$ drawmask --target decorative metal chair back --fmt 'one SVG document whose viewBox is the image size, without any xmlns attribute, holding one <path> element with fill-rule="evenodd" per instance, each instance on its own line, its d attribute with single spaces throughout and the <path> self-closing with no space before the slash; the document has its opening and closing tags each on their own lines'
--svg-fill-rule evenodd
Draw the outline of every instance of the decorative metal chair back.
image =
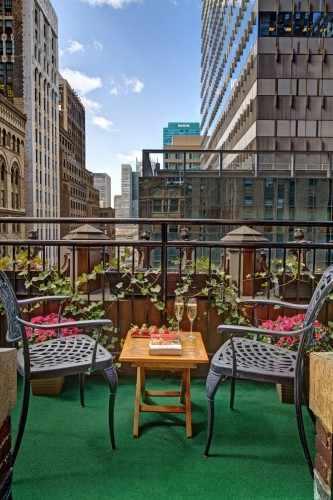
<svg viewBox="0 0 333 500">
<path fill-rule="evenodd" d="M 25 337 L 23 330 L 23 328 L 15 318 L 21 316 L 19 307 L 14 291 L 10 282 L 5 272 L 0 271 L 0 300 L 4 307 L 7 323 L 7 341 L 11 343 L 17 342 L 20 340 L 26 340 L 22 337 Z"/>
<path fill-rule="evenodd" d="M 307 312 L 305 316 L 304 327 L 312 325 L 317 318 L 320 311 L 326 300 L 332 291 L 333 289 L 333 265 L 325 270 L 314 292 L 309 305 Z"/>
</svg>

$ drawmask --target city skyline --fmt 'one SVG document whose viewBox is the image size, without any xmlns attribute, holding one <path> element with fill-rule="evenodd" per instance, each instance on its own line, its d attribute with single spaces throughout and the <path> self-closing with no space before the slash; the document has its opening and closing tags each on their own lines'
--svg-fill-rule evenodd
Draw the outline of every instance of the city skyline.
<svg viewBox="0 0 333 500">
<path fill-rule="evenodd" d="M 112 176 L 112 197 L 120 192 L 120 163 L 134 163 L 142 148 L 161 147 L 163 140 L 163 127 L 170 121 L 200 121 L 200 0 L 179 0 L 124 2 L 70 0 L 65 4 L 59 0 L 52 0 L 59 19 L 60 72 L 78 92 L 85 104 L 87 117 L 87 168 L 94 172 L 104 172 Z M 82 29 L 87 23 L 91 26 L 90 30 Z M 159 29 L 163 21 L 163 32 Z"/>
</svg>

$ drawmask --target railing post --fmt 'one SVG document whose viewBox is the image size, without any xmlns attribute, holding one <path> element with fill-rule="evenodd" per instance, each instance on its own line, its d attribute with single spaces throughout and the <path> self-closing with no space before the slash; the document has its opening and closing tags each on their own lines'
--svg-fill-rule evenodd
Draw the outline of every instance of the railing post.
<svg viewBox="0 0 333 500">
<path fill-rule="evenodd" d="M 168 239 L 168 224 L 163 222 L 161 225 L 161 271 L 162 281 L 161 279 L 162 287 L 162 300 L 165 306 L 164 314 L 166 318 L 166 313 L 168 290 L 167 291 L 168 285 L 167 273 L 168 259 L 168 245 L 167 247 Z"/>
</svg>

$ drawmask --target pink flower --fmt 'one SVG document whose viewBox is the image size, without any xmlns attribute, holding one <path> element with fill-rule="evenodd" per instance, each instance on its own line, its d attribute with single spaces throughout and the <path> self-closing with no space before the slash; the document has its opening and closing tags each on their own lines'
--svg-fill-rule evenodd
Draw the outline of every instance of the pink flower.
<svg viewBox="0 0 333 500">
<path fill-rule="evenodd" d="M 34 329 L 30 327 L 26 327 L 25 330 L 28 339 L 32 342 L 40 343 L 55 338 L 59 335 L 65 337 L 72 335 L 78 335 L 80 332 L 79 328 L 73 327 L 61 328 L 59 333 L 59 329 L 54 329 L 50 328 L 46 329 Z M 31 319 L 31 323 L 38 325 L 46 324 L 50 325 L 59 323 L 58 315 L 55 313 L 51 313 L 45 316 L 36 316 Z M 75 322 L 75 320 L 71 318 L 62 318 L 61 323 Z"/>
</svg>

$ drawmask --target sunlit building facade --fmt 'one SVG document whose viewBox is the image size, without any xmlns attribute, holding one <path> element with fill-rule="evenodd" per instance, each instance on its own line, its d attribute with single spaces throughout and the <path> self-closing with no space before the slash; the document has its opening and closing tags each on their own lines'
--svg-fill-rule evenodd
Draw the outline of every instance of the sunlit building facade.
<svg viewBox="0 0 333 500">
<path fill-rule="evenodd" d="M 333 1 L 263 0 L 246 0 L 239 2 L 228 0 L 204 0 L 202 4 L 202 66 L 201 85 L 202 89 L 201 122 L 201 133 L 210 137 L 206 142 L 206 148 L 232 150 L 254 149 L 266 151 L 333 151 L 333 7 Z M 231 165 L 231 160 L 224 165 Z"/>
</svg>

